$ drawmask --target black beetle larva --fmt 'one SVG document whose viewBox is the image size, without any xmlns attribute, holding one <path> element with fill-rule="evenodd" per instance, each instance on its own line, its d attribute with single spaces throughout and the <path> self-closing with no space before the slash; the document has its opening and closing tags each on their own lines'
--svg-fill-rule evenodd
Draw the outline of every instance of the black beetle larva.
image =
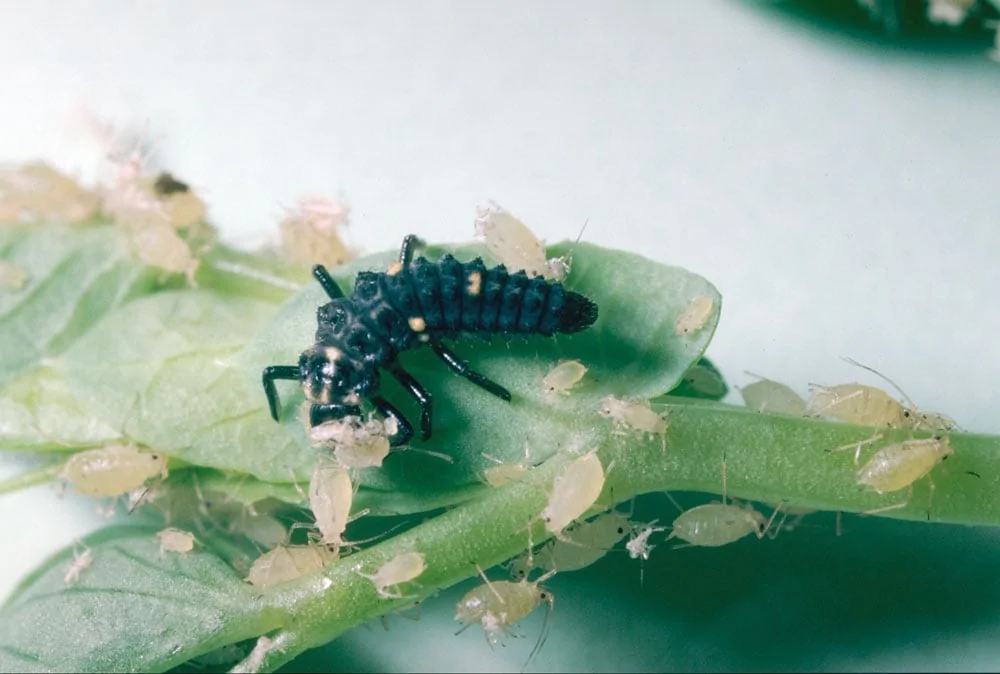
<svg viewBox="0 0 1000 674">
<path fill-rule="evenodd" d="M 378 394 L 381 368 L 387 369 L 420 404 L 422 439 L 431 436 L 432 396 L 398 363 L 398 353 L 428 344 L 449 368 L 496 396 L 510 401 L 509 391 L 473 370 L 443 342 L 469 332 L 482 337 L 539 334 L 544 336 L 581 331 L 594 323 L 599 312 L 595 303 L 582 295 L 565 289 L 562 284 L 539 277 L 530 279 L 525 272 L 509 273 L 503 265 L 487 269 L 480 257 L 464 264 L 449 254 L 434 262 L 412 255 L 418 239 L 411 234 L 404 239 L 398 261 L 386 273 L 360 272 L 356 279 L 353 294 L 347 298 L 323 265 L 315 265 L 312 272 L 331 300 L 317 310 L 316 344 L 302 353 L 298 365 L 266 367 L 261 375 L 272 418 L 279 420 L 279 403 L 275 380 L 299 380 L 310 406 L 310 424 L 314 426 L 331 419 L 360 414 L 360 402 L 367 398 L 383 416 L 396 421 L 398 430 L 390 442 L 394 446 L 406 444 L 413 435 L 413 427 L 395 407 Z"/>
</svg>

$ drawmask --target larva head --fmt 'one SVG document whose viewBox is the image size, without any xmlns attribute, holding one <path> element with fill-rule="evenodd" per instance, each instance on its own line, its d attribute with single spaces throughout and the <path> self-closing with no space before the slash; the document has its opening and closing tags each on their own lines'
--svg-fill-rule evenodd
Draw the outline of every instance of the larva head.
<svg viewBox="0 0 1000 674">
<path fill-rule="evenodd" d="M 356 405 L 371 391 L 373 382 L 362 363 L 357 362 L 338 348 L 321 344 L 317 344 L 301 354 L 299 365 L 299 376 L 306 399 L 312 403 Z"/>
</svg>

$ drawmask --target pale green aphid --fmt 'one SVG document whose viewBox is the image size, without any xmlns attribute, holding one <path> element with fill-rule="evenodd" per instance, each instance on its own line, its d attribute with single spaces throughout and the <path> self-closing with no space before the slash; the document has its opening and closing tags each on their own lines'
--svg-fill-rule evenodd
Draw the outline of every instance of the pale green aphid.
<svg viewBox="0 0 1000 674">
<path fill-rule="evenodd" d="M 75 454 L 67 461 L 60 474 L 61 478 L 66 480 L 81 494 L 93 497 L 117 497 L 140 487 L 148 480 L 156 476 L 167 477 L 167 457 L 162 454 L 139 451 L 136 445 L 130 443 L 125 445 L 115 444 L 101 448 L 83 451 Z"/>
<path fill-rule="evenodd" d="M 726 503 L 726 463 L 724 458 L 722 465 L 722 485 L 723 501 L 706 504 L 683 511 L 673 522 L 670 535 L 666 539 L 679 538 L 692 546 L 717 547 L 732 543 L 752 533 L 760 540 L 766 535 L 780 508 L 775 508 L 769 520 L 749 503 Z"/>
<path fill-rule="evenodd" d="M 785 384 L 748 372 L 746 374 L 758 378 L 758 381 L 738 389 L 747 407 L 759 412 L 778 413 L 801 417 L 806 415 L 807 407 L 806 401 L 793 390 Z"/>
<path fill-rule="evenodd" d="M 690 300 L 688 304 L 675 323 L 675 332 L 677 335 L 694 333 L 700 330 L 707 324 L 708 320 L 711 315 L 714 304 L 713 298 L 705 295 L 697 295 Z"/>
<path fill-rule="evenodd" d="M 523 269 L 529 277 L 541 276 L 557 281 L 564 281 L 569 271 L 569 258 L 554 258 L 547 261 L 545 245 L 524 223 L 494 202 L 484 208 L 477 208 L 477 217 L 475 222 L 476 238 L 484 243 L 491 252 L 512 273 Z"/>
<path fill-rule="evenodd" d="M 908 406 L 905 406 L 882 390 L 875 387 L 854 383 L 828 387 L 811 384 L 809 388 L 812 392 L 807 411 L 810 416 L 829 416 L 845 422 L 859 425 L 884 428 L 908 428 L 913 430 L 948 431 L 956 427 L 955 422 L 946 416 L 937 413 L 921 411 L 903 390 L 890 379 L 876 370 L 851 359 L 843 358 L 846 362 L 871 372 L 886 381 L 901 394 Z"/>
<path fill-rule="evenodd" d="M 548 542 L 536 553 L 529 551 L 511 561 L 511 576 L 524 579 L 534 569 L 540 569 L 544 571 L 571 571 L 581 569 L 595 563 L 608 554 L 610 550 L 633 531 L 634 525 L 625 514 L 614 511 L 599 515 L 590 521 L 582 522 L 565 530 L 560 539 L 553 539 Z"/>
<path fill-rule="evenodd" d="M 195 542 L 195 538 L 191 533 L 175 528 L 170 527 L 157 532 L 156 536 L 159 541 L 161 557 L 166 552 L 176 552 L 181 554 L 185 554 L 193 550 Z"/>
<path fill-rule="evenodd" d="M 548 614 L 538 639 L 525 664 L 524 669 L 539 651 L 547 638 L 552 611 L 554 607 L 554 595 L 539 585 L 556 573 L 551 571 L 530 582 L 525 578 L 517 582 L 507 581 L 490 581 L 478 565 L 476 566 L 485 583 L 468 591 L 457 604 L 455 620 L 462 623 L 459 633 L 478 621 L 482 626 L 488 643 L 493 646 L 501 642 L 504 635 L 509 634 L 508 629 L 528 615 L 544 602 L 548 604 Z"/>
<path fill-rule="evenodd" d="M 571 389 L 575 387 L 582 379 L 588 369 L 578 360 L 565 360 L 560 362 L 555 366 L 543 377 L 542 384 L 546 395 L 550 396 L 554 394 L 569 395 Z"/>
<path fill-rule="evenodd" d="M 598 412 L 603 416 L 613 419 L 621 426 L 652 435 L 664 435 L 668 427 L 668 422 L 653 411 L 645 404 L 617 398 L 609 394 L 601 400 Z"/>
<path fill-rule="evenodd" d="M 524 448 L 524 458 L 519 462 L 504 462 L 490 455 L 483 453 L 484 457 L 497 464 L 488 468 L 483 471 L 483 477 L 488 484 L 493 487 L 502 487 L 510 482 L 521 479 L 532 467 L 530 460 L 530 450 L 526 441 Z"/>
<path fill-rule="evenodd" d="M 308 545 L 306 546 L 280 546 L 263 554 L 254 561 L 249 571 L 248 580 L 252 585 L 265 587 L 289 581 L 318 571 L 339 558 L 338 554 L 321 545 Z"/>
<path fill-rule="evenodd" d="M 909 504 L 913 490 L 913 484 L 926 476 L 929 482 L 928 512 L 929 513 L 935 487 L 930 473 L 936 466 L 954 453 L 948 437 L 937 436 L 932 438 L 914 439 L 888 445 L 878 450 L 857 472 L 857 481 L 859 485 L 866 486 L 880 494 L 885 494 L 908 488 L 907 499 L 901 503 L 869 510 L 866 514 L 880 513 L 905 507 Z M 877 434 L 868 440 L 857 444 L 839 447 L 832 451 L 857 448 L 856 461 L 862 445 L 874 443 L 883 436 Z"/>
<path fill-rule="evenodd" d="M 580 518 L 599 498 L 605 482 L 605 473 L 595 448 L 564 466 L 561 472 L 554 479 L 548 504 L 539 516 L 545 521 L 547 531 L 559 535 L 569 525 Z"/>
<path fill-rule="evenodd" d="M 355 568 L 357 574 L 371 580 L 380 596 L 389 599 L 399 599 L 404 597 L 398 591 L 399 585 L 413 580 L 422 574 L 426 567 L 424 554 L 415 552 L 408 552 L 398 555 L 382 566 L 373 574 L 365 574 Z M 390 592 L 390 588 L 395 590 Z"/>
<path fill-rule="evenodd" d="M 353 500 L 354 488 L 348 471 L 339 465 L 320 462 L 314 471 L 309 487 L 309 502 L 323 544 L 338 547 L 345 545 L 343 534 L 350 519 L 350 511 Z"/>
</svg>

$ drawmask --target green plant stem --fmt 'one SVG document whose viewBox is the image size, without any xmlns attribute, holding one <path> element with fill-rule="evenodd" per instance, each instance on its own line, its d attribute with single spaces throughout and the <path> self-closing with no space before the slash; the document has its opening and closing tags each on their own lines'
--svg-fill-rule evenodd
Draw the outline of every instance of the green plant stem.
<svg viewBox="0 0 1000 674">
<path fill-rule="evenodd" d="M 733 406 L 674 398 L 661 404 L 671 422 L 665 438 L 638 439 L 632 434 L 619 435 L 608 424 L 599 453 L 603 465 L 610 466 L 603 496 L 619 502 L 645 492 L 676 490 L 722 492 L 722 463 L 725 456 L 728 496 L 830 510 L 858 512 L 904 500 L 906 492 L 883 495 L 866 492 L 856 485 L 852 451 L 829 453 L 828 449 L 871 437 L 873 429 L 808 419 L 762 414 Z M 327 643 L 347 630 L 429 595 L 420 587 L 442 589 L 477 574 L 476 563 L 486 569 L 523 552 L 528 545 L 528 523 L 533 521 L 532 538 L 535 545 L 550 537 L 537 517 L 545 505 L 552 480 L 573 456 L 558 454 L 529 473 L 525 479 L 491 491 L 481 498 L 450 511 L 384 543 L 331 565 L 323 573 L 274 590 L 269 600 L 273 608 L 284 611 L 287 617 L 279 647 L 262 654 L 261 670 L 273 670 L 309 648 Z M 992 477 L 975 478 L 963 472 L 972 469 L 985 476 L 1000 475 L 1000 438 L 957 434 L 951 436 L 955 454 L 947 475 L 939 466 L 932 518 L 937 521 L 1000 524 L 1000 506 Z M 410 598 L 387 600 L 377 596 L 372 583 L 355 572 L 371 573 L 397 555 L 410 550 L 425 554 L 427 569 L 418 580 L 403 587 Z M 926 486 L 921 484 L 908 506 L 886 514 L 905 519 L 927 519 Z M 907 431 L 883 431 L 887 442 L 909 439 Z"/>
</svg>

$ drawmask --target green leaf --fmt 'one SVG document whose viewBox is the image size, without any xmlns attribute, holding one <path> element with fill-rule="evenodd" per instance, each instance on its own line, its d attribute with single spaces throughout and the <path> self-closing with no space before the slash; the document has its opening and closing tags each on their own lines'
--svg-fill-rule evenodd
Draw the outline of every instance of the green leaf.
<svg viewBox="0 0 1000 674">
<path fill-rule="evenodd" d="M 0 363 L 0 388 L 44 358 L 59 354 L 105 315 L 133 298 L 152 291 L 156 284 L 155 273 L 129 260 L 126 244 L 117 231 L 111 227 L 79 228 L 57 225 L 0 227 L 0 256 L 27 271 L 27 283 L 21 288 L 0 290 L 0 343 L 7 345 Z"/>
<path fill-rule="evenodd" d="M 80 571 L 78 582 L 67 585 L 64 579 L 75 555 L 72 547 L 55 554 L 20 584 L 0 610 L 0 672 L 69 671 L 87 672 L 134 671 L 162 671 L 216 648 L 264 633 L 280 624 L 276 612 L 263 610 L 261 593 L 244 582 L 231 567 L 210 551 L 198 547 L 186 554 L 167 552 L 161 556 L 155 528 L 111 527 L 88 537 L 76 551 L 82 555 L 87 547 L 93 563 Z"/>
<path fill-rule="evenodd" d="M 311 276 L 307 267 L 259 255 L 235 250 L 217 243 L 202 257 L 195 278 L 199 288 L 275 302 L 282 302 L 304 285 L 311 282 Z"/>
<path fill-rule="evenodd" d="M 601 312 L 595 326 L 576 335 L 488 343 L 475 339 L 462 340 L 455 348 L 475 369 L 510 389 L 515 399 L 505 403 L 450 372 L 428 348 L 401 354 L 400 361 L 434 397 L 434 435 L 428 443 L 414 442 L 414 447 L 455 456 L 452 464 L 415 452 L 399 452 L 389 455 L 382 470 L 364 471 L 361 484 L 387 492 L 423 492 L 448 490 L 480 483 L 483 469 L 495 464 L 482 455 L 484 451 L 504 460 L 520 461 L 522 449 L 527 441 L 533 461 L 540 461 L 567 445 L 567 437 L 592 434 L 607 423 L 596 414 L 601 397 L 615 395 L 647 399 L 668 392 L 706 348 L 718 321 L 721 299 L 715 288 L 701 277 L 680 268 L 665 266 L 633 254 L 578 243 L 574 249 L 574 266 L 567 286 L 595 300 Z M 296 363 L 300 353 L 314 343 L 316 308 L 328 300 L 317 283 L 296 294 L 238 358 L 249 374 L 259 373 L 267 365 Z M 590 369 L 584 381 L 570 396 L 544 397 L 540 378 L 563 359 L 579 359 Z M 296 410 L 304 398 L 295 383 L 278 384 L 284 406 L 280 428 L 299 445 L 306 445 L 305 431 Z M 703 295 L 712 299 L 712 309 L 700 331 L 678 334 L 674 325 L 693 297 Z M 344 290 L 349 292 L 358 269 L 386 270 L 396 255 L 385 253 L 355 262 L 333 273 Z M 385 376 L 382 391 L 411 419 L 419 419 L 419 408 L 394 380 Z M 461 246 L 450 250 L 461 260 L 484 254 L 479 246 Z M 255 397 L 261 417 L 268 415 L 262 390 Z M 568 252 L 569 243 L 550 247 L 550 255 Z M 246 464 L 246 470 L 265 478 L 260 466 Z M 443 252 L 434 248 L 422 252 L 433 259 Z"/>
<path fill-rule="evenodd" d="M 271 420 L 260 414 L 260 378 L 239 365 L 234 357 L 274 311 L 274 305 L 242 297 L 221 295 L 213 292 L 188 290 L 163 292 L 130 303 L 105 319 L 71 348 L 57 364 L 85 409 L 125 435 L 166 454 L 197 465 L 244 472 L 252 465 L 255 475 L 271 481 L 290 481 L 291 470 L 303 472 L 312 467 L 316 453 L 283 433 Z"/>
<path fill-rule="evenodd" d="M 611 394 L 649 399 L 670 389 L 703 351 L 716 327 L 720 301 L 717 291 L 702 278 L 680 269 L 661 265 L 632 254 L 577 245 L 571 287 L 593 298 L 602 310 L 596 326 L 578 335 L 520 340 L 508 345 L 469 340 L 457 347 L 476 369 L 506 385 L 516 395 L 512 404 L 500 401 L 451 373 L 427 349 L 402 355 L 402 362 L 436 396 L 435 437 L 428 443 L 414 446 L 459 457 L 454 464 L 415 451 L 391 454 L 382 470 L 368 470 L 361 476 L 374 509 L 377 494 L 390 494 L 409 511 L 418 492 L 435 504 L 461 498 L 481 481 L 481 472 L 492 463 L 482 455 L 484 449 L 514 461 L 526 441 L 536 462 L 565 444 L 566 434 L 606 423 L 595 414 L 601 397 Z M 125 435 L 188 463 L 245 473 L 270 482 L 308 481 L 317 453 L 305 438 L 305 429 L 293 408 L 303 400 L 296 386 L 284 387 L 285 413 L 282 425 L 269 419 L 259 375 L 265 365 L 296 361 L 299 352 L 313 343 L 316 307 L 326 301 L 317 283 L 297 293 L 241 352 L 241 348 L 272 313 L 271 305 L 236 296 L 190 290 L 162 292 L 120 308 L 77 342 L 58 362 L 54 377 L 44 380 L 53 386 L 61 373 L 68 383 L 67 410 L 78 404 L 84 412 L 77 427 L 91 414 L 102 424 L 91 436 Z M 587 379 L 570 397 L 544 398 L 540 378 L 562 358 L 578 358 L 590 368 Z M 702 330 L 690 334 L 676 334 L 675 323 L 692 296 L 710 296 L 714 307 Z M 336 274 L 339 281 L 349 289 L 358 269 L 385 269 L 394 255 L 387 253 L 353 263 Z M 412 416 L 418 411 L 396 382 L 386 382 L 386 394 Z M 20 427 L 38 414 L 18 396 Z M 455 250 L 465 260 L 482 253 L 477 246 Z M 482 447 L 482 437 L 493 438 L 490 448 Z M 43 435 L 60 437 L 48 427 Z"/>
<path fill-rule="evenodd" d="M 101 446 L 121 439 L 123 433 L 119 429 L 94 416 L 73 393 L 71 387 L 62 373 L 50 367 L 41 367 L 21 375 L 0 393 L 0 449 L 10 449 L 40 451 L 63 451 L 67 449 Z"/>
</svg>

